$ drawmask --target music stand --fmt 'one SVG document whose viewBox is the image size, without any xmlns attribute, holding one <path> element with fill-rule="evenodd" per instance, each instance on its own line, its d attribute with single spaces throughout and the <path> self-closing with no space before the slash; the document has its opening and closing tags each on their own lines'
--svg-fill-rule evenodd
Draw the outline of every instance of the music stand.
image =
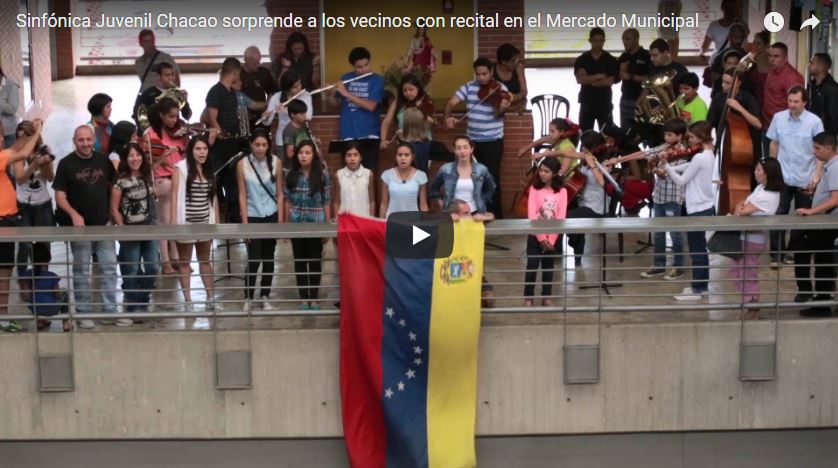
<svg viewBox="0 0 838 468">
<path fill-rule="evenodd" d="M 611 296 L 610 289 L 623 287 L 623 283 L 607 283 L 607 237 L 605 233 L 600 233 L 601 249 L 600 261 L 601 275 L 600 282 L 595 285 L 586 285 L 579 288 L 583 290 L 592 289 L 602 289 L 606 295 Z M 624 191 L 608 172 L 604 170 L 603 166 L 600 164 L 600 169 L 607 182 L 612 185 L 616 196 L 621 197 Z M 607 213 L 608 203 L 607 192 L 603 198 L 603 212 Z"/>
<path fill-rule="evenodd" d="M 226 274 L 222 275 L 214 280 L 214 284 L 229 279 L 238 279 L 244 281 L 246 277 L 232 274 L 231 261 L 231 246 L 244 244 L 246 241 L 232 242 L 229 238 L 220 245 L 224 245 L 226 256 Z M 219 175 L 240 160 L 246 155 L 246 151 L 241 151 L 230 158 L 216 170 L 213 173 L 213 177 L 217 180 Z M 225 204 L 225 219 L 227 213 Z"/>
</svg>

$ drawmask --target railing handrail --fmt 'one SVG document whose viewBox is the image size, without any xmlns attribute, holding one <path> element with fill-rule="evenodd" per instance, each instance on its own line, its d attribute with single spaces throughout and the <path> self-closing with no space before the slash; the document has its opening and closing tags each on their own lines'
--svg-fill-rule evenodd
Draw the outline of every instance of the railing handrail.
<svg viewBox="0 0 838 468">
<path fill-rule="evenodd" d="M 492 221 L 486 224 L 486 236 L 517 235 L 545 233 L 575 234 L 668 232 L 711 231 L 753 231 L 803 229 L 813 230 L 838 229 L 838 219 L 830 215 L 812 216 L 777 215 L 761 217 L 742 216 L 678 217 L 644 218 L 636 217 L 531 221 L 520 219 Z M 329 223 L 279 223 L 275 224 L 246 224 L 123 226 L 51 227 L 0 227 L 0 237 L 5 242 L 29 242 L 115 240 L 120 241 L 167 239 L 165 240 L 213 239 L 220 240 L 250 238 L 334 238 L 337 234 L 337 226 Z"/>
</svg>

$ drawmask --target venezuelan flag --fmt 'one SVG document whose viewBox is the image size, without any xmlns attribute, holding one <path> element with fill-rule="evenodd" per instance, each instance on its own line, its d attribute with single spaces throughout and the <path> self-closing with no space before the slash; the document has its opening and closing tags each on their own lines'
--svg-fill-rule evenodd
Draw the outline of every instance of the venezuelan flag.
<svg viewBox="0 0 838 468">
<path fill-rule="evenodd" d="M 476 465 L 474 438 L 477 380 L 477 357 L 480 322 L 480 296 L 484 248 L 484 228 L 482 223 L 464 220 L 454 223 L 454 250 L 449 258 L 412 260 L 389 257 L 385 249 L 385 222 L 343 214 L 339 219 L 338 242 L 341 297 L 340 338 L 340 372 L 344 434 L 351 465 L 358 468 L 398 467 L 472 467 Z"/>
</svg>

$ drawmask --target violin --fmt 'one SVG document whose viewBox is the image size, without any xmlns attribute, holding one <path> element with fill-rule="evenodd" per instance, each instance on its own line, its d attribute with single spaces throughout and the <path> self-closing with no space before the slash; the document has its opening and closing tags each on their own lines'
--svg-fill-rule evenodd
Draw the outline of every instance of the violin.
<svg viewBox="0 0 838 468">
<path fill-rule="evenodd" d="M 412 100 L 408 101 L 404 104 L 404 109 L 415 108 L 420 110 L 426 118 L 433 119 L 434 114 L 436 113 L 436 109 L 432 99 L 427 95 L 423 95 Z"/>
<path fill-rule="evenodd" d="M 163 141 L 157 138 L 151 138 L 147 136 L 145 138 L 141 139 L 140 143 L 146 153 L 150 154 L 154 158 L 160 157 L 172 148 L 163 143 Z"/>
<path fill-rule="evenodd" d="M 503 90 L 501 83 L 493 79 L 488 82 L 488 83 L 480 85 L 478 92 L 478 97 L 481 103 L 485 103 L 491 106 L 496 110 L 500 110 L 501 103 L 504 101 L 511 102 L 513 97 L 510 92 Z"/>
<path fill-rule="evenodd" d="M 690 160 L 695 155 L 703 151 L 703 144 L 695 144 L 690 146 L 683 148 L 661 152 L 649 158 L 649 167 L 653 169 L 657 167 L 663 160 L 670 162 L 682 159 Z"/>
</svg>

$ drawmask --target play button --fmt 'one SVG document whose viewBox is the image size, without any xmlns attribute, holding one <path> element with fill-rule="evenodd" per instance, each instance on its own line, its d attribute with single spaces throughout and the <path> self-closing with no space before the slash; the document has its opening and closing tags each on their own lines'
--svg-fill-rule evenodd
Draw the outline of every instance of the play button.
<svg viewBox="0 0 838 468">
<path fill-rule="evenodd" d="M 392 213 L 387 219 L 386 238 L 386 246 L 388 255 L 395 258 L 420 259 L 444 258 L 450 256 L 453 248 L 453 226 L 451 216 L 445 213 L 410 212 Z"/>
<path fill-rule="evenodd" d="M 412 242 L 414 246 L 418 243 L 432 236 L 425 231 L 419 228 L 414 225 L 412 228 Z"/>
</svg>

